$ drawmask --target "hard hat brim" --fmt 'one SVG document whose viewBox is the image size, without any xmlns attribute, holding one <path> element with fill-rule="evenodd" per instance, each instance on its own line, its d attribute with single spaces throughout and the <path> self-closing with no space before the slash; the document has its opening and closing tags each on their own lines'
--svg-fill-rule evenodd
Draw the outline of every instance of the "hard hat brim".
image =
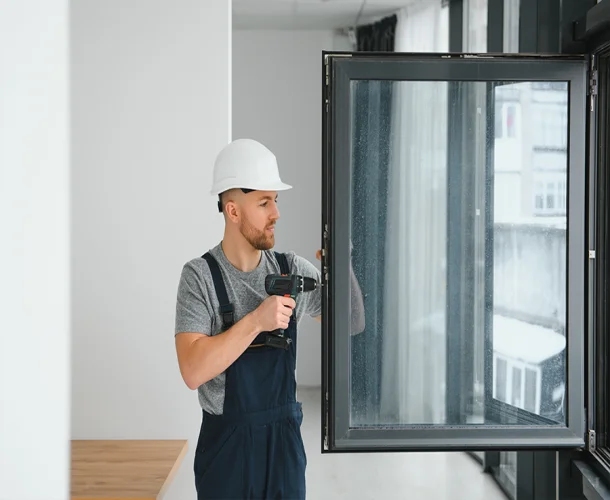
<svg viewBox="0 0 610 500">
<path fill-rule="evenodd" d="M 250 189 L 257 191 L 280 191 L 292 189 L 292 186 L 281 181 L 269 183 L 263 183 L 259 184 L 255 183 L 248 183 L 246 186 L 242 183 L 237 183 L 229 179 L 228 181 L 220 183 L 219 185 L 213 187 L 210 193 L 213 195 L 217 195 L 231 189 L 241 188 Z"/>
</svg>

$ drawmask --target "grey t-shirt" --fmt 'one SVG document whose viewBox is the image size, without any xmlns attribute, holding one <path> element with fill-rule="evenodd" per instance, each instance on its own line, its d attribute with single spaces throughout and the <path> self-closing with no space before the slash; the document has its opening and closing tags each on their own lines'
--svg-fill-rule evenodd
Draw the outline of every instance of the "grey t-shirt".
<svg viewBox="0 0 610 500">
<path fill-rule="evenodd" d="M 175 334 L 186 332 L 201 333 L 207 335 L 215 335 L 221 332 L 222 322 L 219 311 L 219 304 L 208 264 L 201 256 L 187 262 L 183 267 L 178 287 L 175 324 Z M 266 275 L 281 272 L 273 250 L 263 251 L 261 260 L 257 268 L 249 272 L 244 272 L 235 268 L 227 259 L 220 243 L 209 251 L 219 264 L 230 302 L 235 306 L 234 323 L 255 309 L 268 297 L 264 284 Z M 198 388 L 199 403 L 204 410 L 212 414 L 222 414 L 223 410 L 225 390 L 225 372 Z M 321 286 L 314 291 L 300 294 L 297 298 L 295 311 L 297 324 L 305 314 L 315 317 L 321 315 Z M 313 278 L 320 282 L 320 272 L 312 263 L 292 252 L 285 252 L 292 273 Z"/>
</svg>

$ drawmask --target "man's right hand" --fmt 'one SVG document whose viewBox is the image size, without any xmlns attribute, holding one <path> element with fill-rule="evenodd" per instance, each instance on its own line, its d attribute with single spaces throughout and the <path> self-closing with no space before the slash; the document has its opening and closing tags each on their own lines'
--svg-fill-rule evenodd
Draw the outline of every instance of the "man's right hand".
<svg viewBox="0 0 610 500">
<path fill-rule="evenodd" d="M 181 373 L 188 387 L 193 390 L 222 373 L 245 351 L 259 333 L 273 331 L 277 329 L 287 329 L 296 303 L 291 297 L 269 296 L 260 304 L 258 308 L 248 314 L 226 331 L 217 335 L 211 336 L 200 333 L 181 333 L 176 336 L 176 346 Z"/>
<path fill-rule="evenodd" d="M 291 297 L 275 296 L 268 296 L 253 313 L 262 332 L 266 331 L 270 332 L 279 329 L 283 330 L 288 328 L 291 315 L 296 305 L 295 301 Z"/>
</svg>

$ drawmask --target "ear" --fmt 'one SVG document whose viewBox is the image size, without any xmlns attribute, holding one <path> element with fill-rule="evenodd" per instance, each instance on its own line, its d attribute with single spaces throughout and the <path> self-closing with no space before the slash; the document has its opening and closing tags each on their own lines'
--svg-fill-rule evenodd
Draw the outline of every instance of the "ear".
<svg viewBox="0 0 610 500">
<path fill-rule="evenodd" d="M 233 200 L 229 200 L 225 206 L 225 212 L 226 216 L 231 222 L 236 223 L 239 221 L 240 215 L 240 209 L 237 203 Z"/>
</svg>

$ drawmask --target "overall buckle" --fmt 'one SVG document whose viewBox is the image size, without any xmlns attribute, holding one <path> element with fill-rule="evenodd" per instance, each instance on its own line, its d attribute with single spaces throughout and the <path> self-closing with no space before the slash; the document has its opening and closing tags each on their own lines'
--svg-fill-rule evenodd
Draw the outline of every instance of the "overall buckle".
<svg viewBox="0 0 610 500">
<path fill-rule="evenodd" d="M 224 328 L 227 329 L 233 325 L 234 321 L 234 309 L 232 304 L 228 304 L 220 306 L 220 311 L 222 318 Z"/>
</svg>

